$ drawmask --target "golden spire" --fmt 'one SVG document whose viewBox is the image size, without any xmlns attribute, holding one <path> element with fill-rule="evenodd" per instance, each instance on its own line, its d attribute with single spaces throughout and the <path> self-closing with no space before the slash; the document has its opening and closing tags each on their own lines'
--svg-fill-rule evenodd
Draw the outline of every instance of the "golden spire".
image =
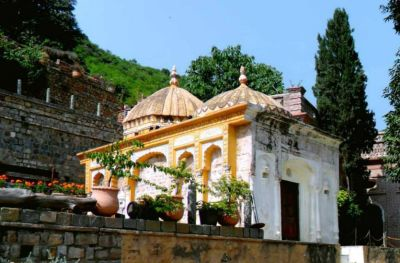
<svg viewBox="0 0 400 263">
<path fill-rule="evenodd" d="M 176 73 L 176 68 L 175 64 L 172 68 L 170 75 L 171 79 L 170 82 L 169 81 L 171 87 L 177 87 L 179 84 L 177 71 Z"/>
<path fill-rule="evenodd" d="M 241 66 L 240 69 L 240 74 L 239 81 L 241 84 L 245 84 L 245 85 L 247 84 L 247 80 L 246 71 L 244 66 Z"/>
</svg>

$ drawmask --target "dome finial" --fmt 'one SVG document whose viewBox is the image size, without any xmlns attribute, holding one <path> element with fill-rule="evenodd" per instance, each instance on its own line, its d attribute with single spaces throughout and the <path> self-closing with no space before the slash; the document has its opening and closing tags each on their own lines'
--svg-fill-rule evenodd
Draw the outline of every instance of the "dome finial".
<svg viewBox="0 0 400 263">
<path fill-rule="evenodd" d="M 240 73 L 239 82 L 242 84 L 247 84 L 247 80 L 246 71 L 244 66 L 241 66 L 240 69 Z"/>
<path fill-rule="evenodd" d="M 177 72 L 176 71 L 176 67 L 175 64 L 172 68 L 170 75 L 171 79 L 170 82 L 169 82 L 172 87 L 175 87 L 179 85 L 178 76 Z"/>
</svg>

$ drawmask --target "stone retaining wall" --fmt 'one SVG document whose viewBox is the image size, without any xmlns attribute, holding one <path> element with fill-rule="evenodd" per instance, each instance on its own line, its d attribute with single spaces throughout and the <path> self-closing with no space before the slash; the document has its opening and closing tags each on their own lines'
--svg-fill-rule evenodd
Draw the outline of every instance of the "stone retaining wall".
<svg viewBox="0 0 400 263">
<path fill-rule="evenodd" d="M 0 89 L 0 162 L 25 167 L 41 169 L 50 171 L 54 167 L 61 177 L 69 178 L 75 181 L 83 181 L 84 170 L 75 154 L 82 151 L 112 142 L 122 137 L 122 128 L 116 119 L 110 119 L 96 116 L 94 112 L 87 113 L 71 110 L 63 106 L 46 102 L 42 100 L 15 94 Z"/>
<path fill-rule="evenodd" d="M 65 257 L 70 262 L 136 262 L 284 262 L 324 262 L 333 263 L 339 262 L 338 246 L 334 245 L 316 244 L 262 240 L 263 231 L 256 229 L 216 226 L 205 226 L 156 221 L 139 220 L 80 215 L 68 213 L 1 207 L 0 212 L 0 260 L 5 259 L 15 262 L 22 262 L 28 255 L 36 262 L 48 262 L 50 257 Z"/>
</svg>

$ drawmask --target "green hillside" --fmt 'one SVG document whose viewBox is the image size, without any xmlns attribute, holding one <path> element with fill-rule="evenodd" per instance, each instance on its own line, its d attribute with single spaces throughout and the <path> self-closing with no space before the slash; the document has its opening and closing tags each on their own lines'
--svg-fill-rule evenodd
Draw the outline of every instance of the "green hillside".
<svg viewBox="0 0 400 263">
<path fill-rule="evenodd" d="M 74 50 L 84 65 L 89 74 L 102 76 L 117 88 L 117 91 L 122 92 L 123 96 L 123 101 L 128 104 L 133 104 L 143 96 L 145 97 L 153 93 L 160 88 L 167 86 L 169 79 L 169 71 L 165 69 L 160 70 L 149 67 L 142 66 L 135 61 L 123 59 L 111 53 L 100 48 L 96 45 L 87 40 L 83 40 Z"/>
</svg>

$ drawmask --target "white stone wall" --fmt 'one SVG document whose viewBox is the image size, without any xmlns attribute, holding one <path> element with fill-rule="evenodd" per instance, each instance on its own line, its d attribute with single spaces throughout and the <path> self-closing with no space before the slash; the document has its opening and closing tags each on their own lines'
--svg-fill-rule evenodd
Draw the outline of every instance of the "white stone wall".
<svg viewBox="0 0 400 263">
<path fill-rule="evenodd" d="M 169 188 L 171 185 L 171 180 L 169 176 L 160 171 L 156 171 L 152 168 L 146 168 L 140 170 L 140 177 L 145 180 L 148 180 L 160 186 Z M 135 193 L 135 197 L 138 198 L 144 194 L 153 196 L 154 197 L 157 195 L 162 193 L 162 191 L 157 189 L 153 186 L 150 185 L 143 182 L 139 182 L 136 186 Z M 147 160 L 148 164 L 154 164 L 160 166 L 167 166 L 167 158 L 163 155 L 158 155 Z"/>
<path fill-rule="evenodd" d="M 252 173 L 252 158 L 253 160 L 252 151 L 252 144 L 251 125 L 246 125 L 244 126 L 239 126 L 236 130 L 236 139 L 237 137 L 236 146 L 236 174 L 238 179 L 244 180 L 248 182 L 250 181 L 250 177 Z"/>
<path fill-rule="evenodd" d="M 208 181 L 208 185 L 211 186 L 219 180 L 223 174 L 223 162 L 222 153 L 221 149 L 217 149 L 212 152 L 211 157 L 211 165 L 209 173 Z M 218 200 L 219 199 L 211 194 L 213 193 L 209 193 L 208 196 L 208 201 L 210 202 L 214 202 Z"/>
<path fill-rule="evenodd" d="M 294 129 L 290 130 L 287 126 L 282 126 L 266 121 L 260 121 L 254 126 L 253 136 L 255 171 L 250 181 L 254 192 L 256 206 L 259 220 L 266 224 L 264 231 L 264 237 L 268 239 L 281 239 L 281 215 L 280 182 L 284 180 L 299 184 L 299 213 L 300 241 L 311 242 L 338 243 L 338 219 L 336 201 L 336 196 L 338 189 L 339 166 L 338 159 L 338 145 L 331 140 L 323 141 L 317 131 L 311 131 L 307 134 Z"/>
</svg>

